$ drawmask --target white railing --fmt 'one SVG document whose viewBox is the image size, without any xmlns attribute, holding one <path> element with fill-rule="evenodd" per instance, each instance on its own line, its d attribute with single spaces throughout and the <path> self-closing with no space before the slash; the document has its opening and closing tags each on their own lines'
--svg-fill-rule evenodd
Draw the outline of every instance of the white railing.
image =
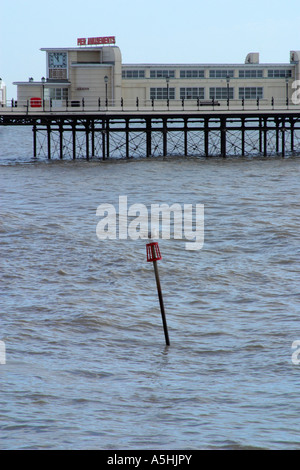
<svg viewBox="0 0 300 470">
<path fill-rule="evenodd" d="M 279 110 L 277 111 L 289 110 L 300 111 L 300 104 L 294 104 L 291 100 L 273 99 L 269 100 L 265 99 L 249 100 L 211 100 L 195 99 L 173 100 L 146 100 L 137 98 L 134 100 L 109 100 L 98 98 L 83 98 L 76 100 L 44 100 L 37 98 L 32 98 L 27 100 L 9 100 L 4 104 L 0 105 L 0 113 L 9 113 L 36 114 L 53 112 L 56 113 L 75 113 L 90 112 L 94 113 L 103 112 L 133 112 L 158 111 L 162 112 L 205 111 L 227 111 L 232 112 L 266 110 Z"/>
</svg>

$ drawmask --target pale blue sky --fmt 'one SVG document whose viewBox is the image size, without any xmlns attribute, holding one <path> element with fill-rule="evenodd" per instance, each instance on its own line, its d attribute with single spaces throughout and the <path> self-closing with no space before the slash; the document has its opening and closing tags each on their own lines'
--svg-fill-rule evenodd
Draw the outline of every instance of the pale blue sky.
<svg viewBox="0 0 300 470">
<path fill-rule="evenodd" d="M 232 0 L 152 0 L 148 2 L 141 0 L 52 0 L 48 2 L 33 0 L 8 0 L 1 2 L 0 51 L 0 76 L 5 82 L 8 88 L 8 98 L 16 97 L 16 88 L 11 82 L 26 80 L 31 76 L 38 81 L 46 72 L 45 53 L 40 51 L 40 47 L 76 47 L 78 37 L 116 36 L 116 44 L 120 47 L 124 63 L 243 63 L 248 52 L 260 52 L 260 62 L 289 62 L 289 50 L 300 50 L 300 15 L 299 0 L 246 0 L 242 1 Z"/>
</svg>

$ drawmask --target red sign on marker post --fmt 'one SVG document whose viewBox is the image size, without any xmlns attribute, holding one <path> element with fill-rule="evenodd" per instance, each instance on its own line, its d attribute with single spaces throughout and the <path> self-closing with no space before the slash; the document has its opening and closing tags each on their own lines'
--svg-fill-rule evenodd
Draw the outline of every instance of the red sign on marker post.
<svg viewBox="0 0 300 470">
<path fill-rule="evenodd" d="M 101 37 L 81 38 L 77 38 L 77 44 L 78 46 L 95 45 L 104 45 L 115 44 L 116 40 L 115 41 L 115 36 L 111 36 L 107 37 Z"/>
</svg>

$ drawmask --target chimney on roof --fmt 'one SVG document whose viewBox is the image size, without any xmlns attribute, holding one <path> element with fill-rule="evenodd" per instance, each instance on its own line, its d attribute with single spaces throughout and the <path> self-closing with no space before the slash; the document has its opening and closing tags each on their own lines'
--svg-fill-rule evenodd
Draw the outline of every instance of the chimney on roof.
<svg viewBox="0 0 300 470">
<path fill-rule="evenodd" d="M 245 60 L 245 64 L 259 64 L 259 53 L 257 52 L 250 52 L 252 53 L 248 53 Z"/>
</svg>

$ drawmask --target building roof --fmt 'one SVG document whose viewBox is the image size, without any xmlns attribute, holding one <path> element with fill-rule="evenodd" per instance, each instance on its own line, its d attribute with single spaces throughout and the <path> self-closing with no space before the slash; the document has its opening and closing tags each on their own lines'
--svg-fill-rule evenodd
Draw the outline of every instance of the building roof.
<svg viewBox="0 0 300 470">
<path fill-rule="evenodd" d="M 101 50 L 105 48 L 114 48 L 119 49 L 119 47 L 114 45 L 103 45 L 97 46 L 93 45 L 95 46 L 91 46 L 71 47 L 58 47 L 44 48 L 40 48 L 41 51 L 51 51 L 55 52 L 60 51 L 64 52 L 71 51 L 90 51 Z"/>
<path fill-rule="evenodd" d="M 179 67 L 222 67 L 222 68 L 227 67 L 247 67 L 251 68 L 276 67 L 290 67 L 296 65 L 293 63 L 251 63 L 253 64 L 245 63 L 171 63 L 167 64 L 159 63 L 131 63 L 127 64 L 123 63 L 122 66 L 125 67 L 158 67 L 162 68 Z"/>
</svg>

